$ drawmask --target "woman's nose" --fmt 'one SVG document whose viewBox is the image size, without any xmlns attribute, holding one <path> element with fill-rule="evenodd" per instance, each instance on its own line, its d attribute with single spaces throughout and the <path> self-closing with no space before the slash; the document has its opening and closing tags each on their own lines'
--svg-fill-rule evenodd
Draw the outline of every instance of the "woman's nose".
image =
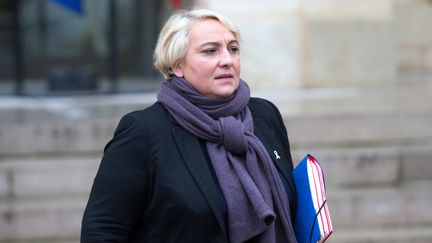
<svg viewBox="0 0 432 243">
<path fill-rule="evenodd" d="M 220 60 L 219 62 L 220 66 L 224 67 L 231 66 L 233 63 L 233 57 L 229 51 L 225 49 L 225 50 L 221 52 L 220 56 Z"/>
</svg>

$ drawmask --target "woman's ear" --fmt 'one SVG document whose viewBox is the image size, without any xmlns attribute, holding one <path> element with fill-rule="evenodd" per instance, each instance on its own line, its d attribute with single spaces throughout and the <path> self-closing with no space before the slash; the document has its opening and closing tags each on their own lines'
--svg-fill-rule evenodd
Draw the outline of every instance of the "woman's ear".
<svg viewBox="0 0 432 243">
<path fill-rule="evenodd" d="M 183 69 L 181 64 L 175 64 L 172 69 L 173 74 L 178 77 L 184 77 L 184 74 Z"/>
</svg>

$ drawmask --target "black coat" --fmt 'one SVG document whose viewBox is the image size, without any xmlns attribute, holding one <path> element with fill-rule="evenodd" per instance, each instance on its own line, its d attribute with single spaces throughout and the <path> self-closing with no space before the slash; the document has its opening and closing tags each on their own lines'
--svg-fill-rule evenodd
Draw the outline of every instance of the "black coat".
<svg viewBox="0 0 432 243">
<path fill-rule="evenodd" d="M 172 243 L 176 242 L 195 243 L 228 243 L 227 229 L 221 204 L 216 200 L 220 200 L 220 189 L 208 165 L 208 155 L 203 150 L 199 139 L 179 126 L 159 102 L 146 109 L 129 113 L 122 118 L 115 132 L 113 139 L 108 143 L 91 191 L 90 197 L 83 217 L 81 237 L 81 242 L 125 242 Z M 292 192 L 290 205 L 295 205 L 295 190 L 292 183 L 291 172 L 293 167 L 286 130 L 279 112 L 273 104 L 263 99 L 251 98 L 248 105 L 252 113 L 256 135 L 264 144 L 277 167 L 289 184 Z"/>
</svg>

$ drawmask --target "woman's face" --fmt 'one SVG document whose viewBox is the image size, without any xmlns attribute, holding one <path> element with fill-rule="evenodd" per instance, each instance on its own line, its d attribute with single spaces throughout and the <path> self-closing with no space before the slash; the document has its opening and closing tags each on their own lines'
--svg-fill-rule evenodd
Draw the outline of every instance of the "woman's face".
<svg viewBox="0 0 432 243">
<path fill-rule="evenodd" d="M 184 60 L 173 69 L 175 75 L 179 77 L 183 77 L 190 83 L 203 95 L 215 98 L 224 98 L 230 96 L 238 88 L 240 76 L 240 67 L 239 44 L 233 33 L 218 21 L 213 19 L 208 19 L 195 22 L 191 28 L 190 37 L 190 42 Z"/>
</svg>

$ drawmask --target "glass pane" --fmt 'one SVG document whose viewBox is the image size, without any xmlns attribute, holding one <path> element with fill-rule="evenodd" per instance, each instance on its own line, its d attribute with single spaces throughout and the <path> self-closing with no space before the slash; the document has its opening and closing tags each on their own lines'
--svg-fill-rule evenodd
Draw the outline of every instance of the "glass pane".
<svg viewBox="0 0 432 243">
<path fill-rule="evenodd" d="M 112 16 L 110 12 L 110 0 L 82 0 L 83 12 L 79 13 L 53 0 L 21 0 L 20 10 L 22 49 L 24 61 L 23 67 L 25 78 L 24 92 L 30 94 L 45 94 L 65 89 L 91 89 L 95 92 L 105 92 L 109 90 L 110 83 L 109 79 L 111 54 L 110 43 L 110 32 L 112 28 Z M 148 1 L 134 0 L 115 0 L 116 28 L 116 59 L 119 91 L 139 91 L 158 88 L 161 77 L 154 69 L 152 65 L 152 56 L 155 43 L 160 26 L 162 13 L 170 10 L 161 1 L 153 0 Z M 13 67 L 12 24 L 12 13 L 10 5 L 3 3 L 0 7 L 0 65 L 0 85 L 14 79 Z"/>
</svg>

